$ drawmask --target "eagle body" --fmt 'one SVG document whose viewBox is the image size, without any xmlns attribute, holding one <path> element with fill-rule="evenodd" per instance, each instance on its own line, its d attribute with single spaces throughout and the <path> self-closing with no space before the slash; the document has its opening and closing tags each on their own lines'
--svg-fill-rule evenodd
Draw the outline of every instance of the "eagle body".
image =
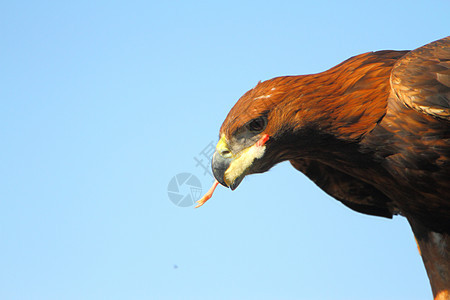
<svg viewBox="0 0 450 300">
<path fill-rule="evenodd" d="M 247 175 L 267 171 L 279 162 L 288 161 L 327 193 L 355 211 L 376 216 L 390 217 L 399 213 L 407 218 L 415 235 L 436 299 L 450 299 L 450 281 L 450 36 L 412 51 L 379 51 L 362 54 L 351 58 L 325 72 L 309 75 L 277 77 L 260 83 L 242 96 L 230 111 L 220 129 L 220 139 L 213 157 L 212 165 L 214 176 L 222 185 L 235 189 Z"/>
</svg>

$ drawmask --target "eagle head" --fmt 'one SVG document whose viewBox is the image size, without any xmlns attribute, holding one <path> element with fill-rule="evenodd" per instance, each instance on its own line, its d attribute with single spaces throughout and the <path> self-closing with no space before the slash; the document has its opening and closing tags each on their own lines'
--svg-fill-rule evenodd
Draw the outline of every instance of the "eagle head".
<svg viewBox="0 0 450 300">
<path fill-rule="evenodd" d="M 285 110 L 281 109 L 285 94 L 282 88 L 276 86 L 280 78 L 275 78 L 258 84 L 257 86 L 243 95 L 230 111 L 220 129 L 220 138 L 212 158 L 212 169 L 214 176 L 219 183 L 234 190 L 241 182 L 246 175 L 265 172 L 283 159 L 277 156 L 279 145 L 281 130 L 286 131 L 289 126 L 288 117 Z M 279 128 L 281 123 L 284 128 Z"/>
</svg>

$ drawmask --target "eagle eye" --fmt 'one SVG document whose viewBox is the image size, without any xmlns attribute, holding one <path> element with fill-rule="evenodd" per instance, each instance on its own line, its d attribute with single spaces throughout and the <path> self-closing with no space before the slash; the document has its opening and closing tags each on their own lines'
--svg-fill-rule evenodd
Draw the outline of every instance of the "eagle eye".
<svg viewBox="0 0 450 300">
<path fill-rule="evenodd" d="M 266 118 L 262 117 L 258 117 L 258 118 L 252 120 L 248 125 L 248 127 L 251 132 L 258 133 L 264 130 L 266 126 Z"/>
</svg>

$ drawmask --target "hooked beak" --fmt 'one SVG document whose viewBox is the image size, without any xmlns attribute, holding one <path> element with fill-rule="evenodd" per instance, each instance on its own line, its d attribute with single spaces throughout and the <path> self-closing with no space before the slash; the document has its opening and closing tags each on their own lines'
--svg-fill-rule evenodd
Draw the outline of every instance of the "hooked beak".
<svg viewBox="0 0 450 300">
<path fill-rule="evenodd" d="M 247 174 L 254 160 L 262 157 L 266 148 L 264 144 L 268 139 L 268 135 L 264 134 L 257 143 L 243 150 L 236 154 L 233 154 L 229 148 L 226 138 L 222 136 L 217 145 L 216 150 L 212 158 L 212 167 L 213 175 L 220 184 L 233 190 L 237 188 Z"/>
<path fill-rule="evenodd" d="M 225 174 L 228 169 L 233 161 L 233 157 L 224 157 L 220 152 L 216 151 L 213 156 L 212 161 L 212 168 L 213 174 L 217 181 L 223 186 L 231 188 L 232 190 L 236 189 L 245 176 L 240 176 L 234 179 L 231 183 L 227 183 L 225 179 Z"/>
</svg>

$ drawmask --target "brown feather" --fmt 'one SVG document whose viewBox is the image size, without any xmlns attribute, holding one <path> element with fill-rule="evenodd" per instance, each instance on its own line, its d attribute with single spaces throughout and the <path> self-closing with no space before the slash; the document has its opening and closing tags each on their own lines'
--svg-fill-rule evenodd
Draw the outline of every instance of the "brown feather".
<svg viewBox="0 0 450 300">
<path fill-rule="evenodd" d="M 224 122 L 220 131 L 228 137 L 232 136 L 238 128 L 242 127 L 248 121 L 256 117 L 262 112 L 278 108 L 269 123 L 268 131 L 274 133 L 280 130 L 280 126 L 288 125 L 294 129 L 302 127 L 306 124 L 319 126 L 328 133 L 344 138 L 357 139 L 372 129 L 376 123 L 385 113 L 390 87 L 389 82 L 389 75 L 392 68 L 397 59 L 404 55 L 407 51 L 382 51 L 363 54 L 352 58 L 323 73 L 303 76 L 288 76 L 276 78 L 260 83 L 242 97 L 231 110 Z"/>
<path fill-rule="evenodd" d="M 267 125 L 262 134 L 269 135 L 264 156 L 254 162 L 245 174 L 265 172 L 281 161 L 289 160 L 295 168 L 302 172 L 326 192 L 352 209 L 363 213 L 387 217 L 398 213 L 407 217 L 416 236 L 431 283 L 434 295 L 447 295 L 450 291 L 450 49 L 450 36 L 412 51 L 381 51 L 362 54 L 351 58 L 325 72 L 310 75 L 277 77 L 260 83 L 241 97 L 229 113 L 219 131 L 227 140 L 231 149 L 242 149 L 258 139 L 250 134 L 248 140 L 235 138 L 242 135 L 250 121 L 261 116 L 267 117 Z"/>
</svg>

